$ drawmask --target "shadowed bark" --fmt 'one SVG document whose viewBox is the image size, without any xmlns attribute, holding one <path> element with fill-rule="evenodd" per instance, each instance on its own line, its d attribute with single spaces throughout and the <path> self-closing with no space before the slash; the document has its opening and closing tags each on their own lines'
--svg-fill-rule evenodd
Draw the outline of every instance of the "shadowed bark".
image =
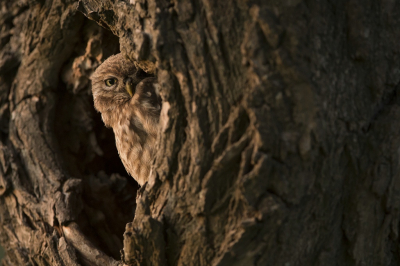
<svg viewBox="0 0 400 266">
<path fill-rule="evenodd" d="M 0 2 L 0 244 L 7 250 L 3 265 L 332 265 L 399 265 L 400 153 L 400 112 L 398 94 L 400 79 L 400 5 L 395 1 L 352 0 L 348 1 L 233 1 L 91 0 L 71 1 L 50 0 L 40 1 Z M 163 105 L 157 156 L 149 182 L 137 191 L 137 186 L 124 170 L 115 148 L 112 131 L 106 129 L 93 107 L 89 78 L 94 69 L 108 56 L 119 52 L 137 62 L 145 71 L 155 73 L 162 88 Z"/>
</svg>

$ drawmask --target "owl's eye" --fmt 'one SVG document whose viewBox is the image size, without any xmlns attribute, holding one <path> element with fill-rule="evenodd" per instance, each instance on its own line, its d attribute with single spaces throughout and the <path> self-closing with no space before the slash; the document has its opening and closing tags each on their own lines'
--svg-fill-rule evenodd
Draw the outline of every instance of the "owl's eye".
<svg viewBox="0 0 400 266">
<path fill-rule="evenodd" d="M 106 80 L 105 81 L 105 85 L 108 87 L 110 87 L 116 84 L 117 83 L 117 79 L 113 78 L 111 78 Z"/>
</svg>

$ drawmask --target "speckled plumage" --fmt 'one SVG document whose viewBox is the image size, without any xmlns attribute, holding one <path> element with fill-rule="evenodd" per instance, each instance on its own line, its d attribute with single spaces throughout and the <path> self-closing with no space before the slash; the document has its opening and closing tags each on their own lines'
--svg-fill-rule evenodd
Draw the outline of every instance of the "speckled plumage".
<svg viewBox="0 0 400 266">
<path fill-rule="evenodd" d="M 101 113 L 103 121 L 107 127 L 112 127 L 115 135 L 117 148 L 121 159 L 127 171 L 141 186 L 145 184 L 148 179 L 151 165 L 155 152 L 155 144 L 158 132 L 158 125 L 161 106 L 161 99 L 159 95 L 156 82 L 156 78 L 150 76 L 135 67 L 134 63 L 124 58 L 120 53 L 110 57 L 100 65 L 92 76 L 92 91 L 94 99 L 94 105 L 97 111 Z M 129 94 L 124 83 L 127 78 L 131 79 L 134 88 L 132 98 Z M 112 86 L 106 86 L 106 79 L 117 79 L 116 84 Z"/>
</svg>

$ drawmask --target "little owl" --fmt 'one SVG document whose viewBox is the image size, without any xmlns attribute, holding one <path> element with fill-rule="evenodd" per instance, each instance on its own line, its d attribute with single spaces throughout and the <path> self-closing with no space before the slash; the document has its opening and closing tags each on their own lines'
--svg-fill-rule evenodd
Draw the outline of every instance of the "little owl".
<svg viewBox="0 0 400 266">
<path fill-rule="evenodd" d="M 128 173 L 142 186 L 147 182 L 150 171 L 151 163 L 155 154 L 155 144 L 158 132 L 158 127 L 161 105 L 161 99 L 157 88 L 156 79 L 142 70 L 135 67 L 134 63 L 123 57 L 121 53 L 110 57 L 99 66 L 91 78 L 95 109 L 100 112 L 104 123 L 108 127 L 112 127 L 115 135 L 118 152 L 121 159 Z"/>
</svg>

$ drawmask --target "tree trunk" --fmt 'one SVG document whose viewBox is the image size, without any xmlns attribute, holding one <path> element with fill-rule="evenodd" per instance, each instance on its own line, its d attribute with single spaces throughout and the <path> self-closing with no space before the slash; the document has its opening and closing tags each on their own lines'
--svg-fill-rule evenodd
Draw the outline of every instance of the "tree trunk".
<svg viewBox="0 0 400 266">
<path fill-rule="evenodd" d="M 0 1 L 0 243 L 7 251 L 2 265 L 363 265 L 399 265 L 400 187 L 400 100 L 398 93 L 400 86 L 400 4 L 392 0 L 307 1 L 295 0 L 272 1 L 242 0 L 235 1 L 95 0 Z M 140 189 L 126 173 L 118 157 L 112 132 L 105 128 L 98 113 L 94 112 L 89 76 L 106 57 L 119 51 L 138 63 L 146 71 L 155 73 L 162 88 L 163 103 L 157 155 L 149 182 Z"/>
</svg>

